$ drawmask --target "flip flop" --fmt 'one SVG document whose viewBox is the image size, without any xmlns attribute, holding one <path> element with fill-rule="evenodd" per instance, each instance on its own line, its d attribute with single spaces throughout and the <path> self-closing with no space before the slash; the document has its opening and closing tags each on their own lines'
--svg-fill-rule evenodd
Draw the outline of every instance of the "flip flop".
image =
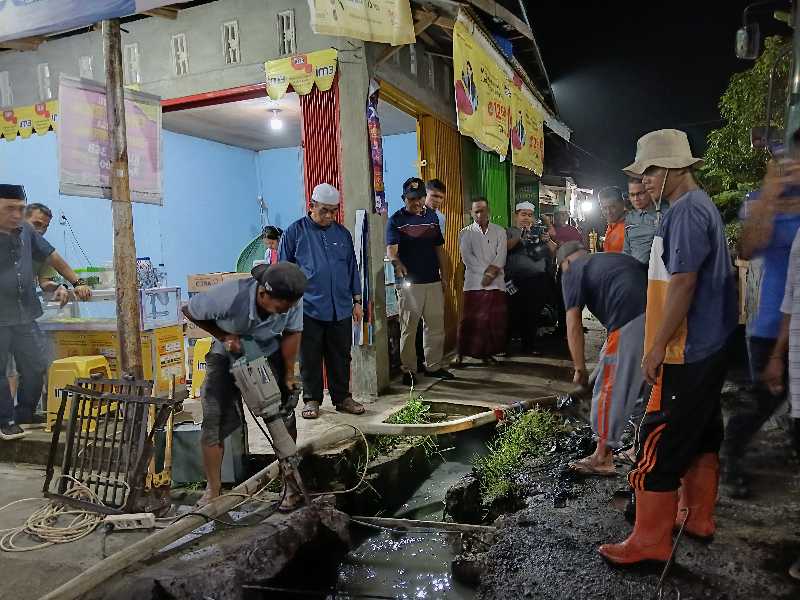
<svg viewBox="0 0 800 600">
<path fill-rule="evenodd" d="M 617 452 L 614 456 L 614 459 L 619 461 L 624 464 L 628 466 L 635 466 L 636 462 L 636 452 L 634 447 Z"/>
<path fill-rule="evenodd" d="M 336 406 L 337 413 L 339 412 L 356 415 L 360 415 L 364 413 L 366 409 L 362 404 L 357 402 L 352 399 L 352 397 L 348 397 Z"/>
<path fill-rule="evenodd" d="M 602 476 L 609 477 L 618 475 L 613 465 L 609 466 L 596 466 L 590 463 L 588 457 L 571 463 L 568 465 L 572 470 L 579 474 L 589 476 Z"/>
<path fill-rule="evenodd" d="M 310 420 L 319 418 L 320 412 L 320 402 L 311 400 L 310 401 L 306 401 L 303 409 L 301 415 L 304 419 L 308 419 Z"/>
</svg>

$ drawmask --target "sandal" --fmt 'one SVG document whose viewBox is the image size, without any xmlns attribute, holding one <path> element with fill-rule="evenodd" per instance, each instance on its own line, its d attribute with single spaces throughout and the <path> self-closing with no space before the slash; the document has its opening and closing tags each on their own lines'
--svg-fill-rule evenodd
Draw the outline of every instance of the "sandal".
<svg viewBox="0 0 800 600">
<path fill-rule="evenodd" d="M 588 457 L 575 461 L 569 464 L 570 469 L 581 475 L 594 476 L 604 476 L 608 477 L 617 475 L 616 468 L 612 465 L 595 465 L 590 462 L 590 457 Z"/>
<path fill-rule="evenodd" d="M 614 455 L 614 459 L 617 460 L 623 464 L 629 466 L 635 466 L 636 462 L 636 450 L 633 446 L 625 450 L 621 450 Z"/>
<path fill-rule="evenodd" d="M 362 404 L 355 401 L 351 397 L 347 397 L 335 407 L 337 412 L 341 412 L 349 414 L 357 415 L 361 415 L 365 412 L 365 408 Z"/>
<path fill-rule="evenodd" d="M 296 483 L 289 481 L 283 482 L 286 489 L 281 502 L 277 509 L 281 513 L 290 513 L 298 509 L 305 503 L 305 499 L 302 493 Z"/>
<path fill-rule="evenodd" d="M 303 409 L 301 415 L 305 419 L 315 419 L 319 418 L 320 412 L 320 402 L 311 400 L 310 401 L 306 401 Z"/>
</svg>

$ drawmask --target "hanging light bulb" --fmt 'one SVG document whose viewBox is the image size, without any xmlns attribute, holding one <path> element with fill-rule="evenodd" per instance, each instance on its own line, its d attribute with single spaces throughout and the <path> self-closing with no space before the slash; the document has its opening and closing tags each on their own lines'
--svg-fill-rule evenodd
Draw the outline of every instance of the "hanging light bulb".
<svg viewBox="0 0 800 600">
<path fill-rule="evenodd" d="M 278 109 L 273 110 L 273 115 L 270 121 L 270 127 L 273 131 L 277 131 L 281 130 L 283 126 L 283 122 L 278 115 L 279 111 Z"/>
</svg>

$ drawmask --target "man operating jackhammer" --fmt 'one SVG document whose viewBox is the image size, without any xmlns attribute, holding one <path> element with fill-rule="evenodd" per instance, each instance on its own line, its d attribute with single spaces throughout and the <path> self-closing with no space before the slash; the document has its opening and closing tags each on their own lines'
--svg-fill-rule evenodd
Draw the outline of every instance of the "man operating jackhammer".
<svg viewBox="0 0 800 600">
<path fill-rule="evenodd" d="M 224 440 L 239 427 L 245 427 L 241 393 L 231 372 L 231 366 L 243 353 L 242 338 L 248 337 L 258 344 L 263 355 L 267 357 L 281 393 L 280 412 L 290 436 L 296 440 L 295 408 L 298 400 L 295 366 L 303 328 L 302 298 L 307 284 L 307 278 L 295 264 L 282 262 L 271 265 L 259 265 L 252 269 L 252 277 L 223 283 L 192 297 L 183 312 L 188 319 L 213 336 L 215 340 L 206 358 L 206 375 L 201 392 L 203 419 L 201 430 L 202 453 L 207 483 L 206 491 L 198 504 L 202 506 L 220 495 Z M 304 500 L 294 481 L 287 480 L 280 511 L 287 512 L 297 508 Z"/>
<path fill-rule="evenodd" d="M 622 435 L 641 394 L 643 379 L 640 367 L 643 354 L 647 277 L 646 267 L 630 255 L 612 252 L 589 254 L 580 242 L 571 241 L 560 246 L 557 253 L 557 261 L 562 273 L 562 285 L 566 315 L 567 339 L 575 371 L 573 381 L 583 387 L 588 385 L 589 377 L 586 368 L 582 319 L 583 308 L 587 307 L 609 332 L 600 354 L 598 370 L 592 393 L 591 421 L 597 442 L 595 453 L 572 463 L 569 467 L 583 475 L 614 476 L 616 472 L 613 461 L 612 451 L 622 446 Z"/>
</svg>

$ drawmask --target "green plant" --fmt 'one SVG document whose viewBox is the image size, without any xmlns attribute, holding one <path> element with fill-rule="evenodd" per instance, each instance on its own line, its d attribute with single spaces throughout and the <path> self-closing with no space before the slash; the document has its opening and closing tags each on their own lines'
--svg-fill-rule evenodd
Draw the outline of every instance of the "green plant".
<svg viewBox="0 0 800 600">
<path fill-rule="evenodd" d="M 525 458 L 539 456 L 549 449 L 555 436 L 563 431 L 563 424 L 560 418 L 551 412 L 539 409 L 534 409 L 513 417 L 503 423 L 496 438 L 489 445 L 489 454 L 483 457 L 477 456 L 472 460 L 480 482 L 481 492 L 484 503 L 488 504 L 512 491 L 513 485 L 510 479 L 513 471 L 521 466 Z"/>
<path fill-rule="evenodd" d="M 784 128 L 789 66 L 789 55 L 781 56 L 791 42 L 776 36 L 766 39 L 763 52 L 750 69 L 733 75 L 719 102 L 720 115 L 725 122 L 723 126 L 709 133 L 704 157 L 705 163 L 698 171 L 698 179 L 717 205 L 726 223 L 737 219 L 738 209 L 747 193 L 757 188 L 764 175 L 768 154 L 764 149 L 754 149 L 751 145 L 751 128 L 767 125 L 767 111 L 766 102 L 772 65 L 777 65 L 774 82 L 770 126 L 773 132 Z"/>
<path fill-rule="evenodd" d="M 372 438 L 370 452 L 374 455 L 383 455 L 388 454 L 401 445 L 424 445 L 427 455 L 435 454 L 439 449 L 432 436 L 397 436 L 381 435 Z M 415 397 L 412 390 L 406 403 L 400 410 L 392 414 L 385 422 L 392 424 L 422 424 L 431 422 L 427 415 L 431 407 L 423 402 L 423 397 L 419 395 Z"/>
</svg>

